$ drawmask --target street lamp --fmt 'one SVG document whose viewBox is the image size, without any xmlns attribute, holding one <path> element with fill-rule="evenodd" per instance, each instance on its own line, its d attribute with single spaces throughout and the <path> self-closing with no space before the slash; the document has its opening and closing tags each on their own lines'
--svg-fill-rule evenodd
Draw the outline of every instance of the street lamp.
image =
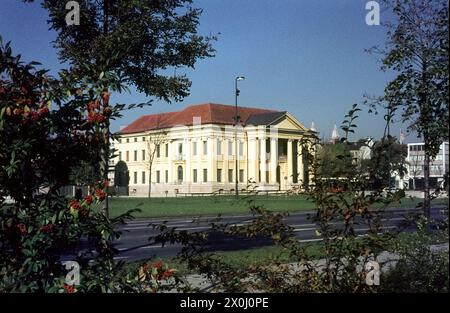
<svg viewBox="0 0 450 313">
<path fill-rule="evenodd" d="M 240 91 L 237 87 L 238 80 L 239 81 L 245 80 L 245 77 L 241 76 L 237 76 L 235 79 L 235 154 L 236 152 L 235 161 L 235 188 L 236 198 L 240 197 L 239 196 L 238 186 L 239 176 L 239 159 L 238 143 L 237 130 L 239 121 L 238 108 L 237 104 Z"/>
</svg>

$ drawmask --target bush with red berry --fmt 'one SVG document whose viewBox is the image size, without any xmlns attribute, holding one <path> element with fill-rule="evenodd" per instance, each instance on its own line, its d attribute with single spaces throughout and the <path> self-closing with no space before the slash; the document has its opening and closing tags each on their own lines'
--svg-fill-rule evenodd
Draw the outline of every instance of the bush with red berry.
<svg viewBox="0 0 450 313">
<path fill-rule="evenodd" d="M 100 151 L 104 142 L 103 126 L 106 119 L 118 114 L 109 105 L 108 81 L 107 76 L 95 82 L 88 82 L 69 72 L 61 72 L 57 79 L 49 76 L 46 71 L 36 69 L 37 63 L 23 63 L 18 56 L 13 55 L 9 44 L 3 45 L 0 38 L 0 255 L 0 292 L 38 292 L 121 291 L 129 284 L 118 273 L 122 265 L 113 261 L 114 251 L 111 241 L 119 236 L 114 226 L 130 216 L 130 212 L 114 219 L 108 219 L 100 209 L 101 203 L 107 195 L 108 182 L 100 178 L 89 195 L 81 199 L 68 199 L 60 193 L 61 187 L 69 184 L 71 169 L 85 162 L 100 162 L 102 158 Z M 68 286 L 65 282 L 67 271 L 62 263 L 65 259 L 76 261 L 80 264 L 80 286 Z"/>
</svg>

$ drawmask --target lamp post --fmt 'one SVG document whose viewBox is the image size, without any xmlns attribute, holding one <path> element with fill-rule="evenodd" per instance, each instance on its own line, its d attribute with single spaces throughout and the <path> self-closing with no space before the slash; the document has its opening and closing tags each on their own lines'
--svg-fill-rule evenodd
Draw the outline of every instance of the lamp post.
<svg viewBox="0 0 450 313">
<path fill-rule="evenodd" d="M 236 153 L 235 160 L 235 188 L 236 198 L 240 197 L 239 196 L 238 186 L 239 176 L 239 160 L 238 141 L 237 130 L 239 122 L 238 108 L 237 104 L 240 91 L 237 87 L 238 81 L 246 80 L 245 79 L 245 77 L 241 76 L 237 76 L 235 79 L 235 155 Z"/>
</svg>

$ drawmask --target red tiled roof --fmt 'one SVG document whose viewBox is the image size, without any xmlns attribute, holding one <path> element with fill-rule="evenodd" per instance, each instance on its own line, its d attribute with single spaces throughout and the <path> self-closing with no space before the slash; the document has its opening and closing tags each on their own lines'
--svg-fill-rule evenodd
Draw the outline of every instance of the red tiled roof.
<svg viewBox="0 0 450 313">
<path fill-rule="evenodd" d="M 191 105 L 180 111 L 147 115 L 142 116 L 120 131 L 123 134 L 140 132 L 148 130 L 172 127 L 178 125 L 188 126 L 193 124 L 193 117 L 201 118 L 201 124 L 211 124 L 234 125 L 235 107 L 236 106 L 210 103 L 205 104 Z M 247 120 L 251 115 L 269 113 L 278 111 L 266 109 L 243 107 L 238 107 L 238 115 L 240 116 L 240 120 L 245 124 Z"/>
</svg>

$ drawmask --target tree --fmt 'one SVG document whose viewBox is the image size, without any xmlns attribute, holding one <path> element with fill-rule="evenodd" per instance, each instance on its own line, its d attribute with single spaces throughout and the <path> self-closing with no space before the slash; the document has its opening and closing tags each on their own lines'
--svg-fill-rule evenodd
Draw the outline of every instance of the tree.
<svg viewBox="0 0 450 313">
<path fill-rule="evenodd" d="M 352 169 L 352 160 L 349 148 L 347 144 L 341 142 L 334 144 L 327 144 L 321 147 L 319 151 L 317 156 L 320 160 L 321 164 L 318 170 L 323 177 L 327 176 L 330 178 L 338 178 L 342 174 Z"/>
<path fill-rule="evenodd" d="M 410 175 L 411 174 L 412 174 L 413 180 L 413 190 L 416 190 L 416 179 L 419 174 L 423 173 L 423 161 L 419 158 L 422 156 L 417 155 L 413 155 L 409 157 L 408 165 Z"/>
<path fill-rule="evenodd" d="M 396 137 L 389 136 L 377 142 L 376 142 L 372 148 L 372 156 L 370 160 L 371 176 L 371 182 L 380 188 L 390 187 L 392 175 L 395 171 L 401 178 L 406 174 L 406 170 L 405 166 L 407 153 L 406 146 L 396 142 Z"/>
<path fill-rule="evenodd" d="M 149 171 L 149 178 L 148 197 L 151 198 L 152 175 L 153 166 L 155 157 L 160 157 L 161 150 L 162 144 L 166 143 L 167 135 L 167 131 L 160 127 L 162 127 L 159 114 L 158 119 L 157 126 L 155 130 L 151 132 L 147 138 L 147 153 L 148 159 L 147 164 Z"/>
<path fill-rule="evenodd" d="M 49 11 L 49 26 L 58 33 L 54 46 L 59 50 L 60 59 L 71 64 L 70 73 L 82 77 L 88 77 L 94 81 L 101 77 L 106 76 L 114 82 L 104 87 L 103 99 L 108 103 L 108 110 L 118 110 L 126 108 L 122 104 L 109 107 L 110 91 L 124 91 L 132 84 L 141 92 L 149 96 L 169 102 L 173 100 L 178 101 L 189 94 L 190 80 L 184 75 L 169 75 L 167 69 L 181 67 L 194 67 L 195 62 L 199 59 L 213 56 L 214 52 L 211 43 L 216 37 L 197 35 L 197 29 L 202 9 L 190 7 L 192 0 L 146 0 L 142 1 L 126 0 L 88 0 L 80 1 L 80 25 L 67 25 L 66 16 L 69 11 L 65 9 L 66 2 L 57 0 L 42 0 L 42 7 Z M 110 154 L 110 140 L 109 117 L 106 117 L 102 130 L 104 138 L 100 153 L 101 159 L 100 167 L 102 178 L 107 179 Z M 102 207 L 107 215 L 108 209 L 107 196 Z M 150 101 L 136 106 L 150 105 Z M 23 0 L 28 3 L 35 0 Z M 136 107 L 131 105 L 127 108 Z"/>
<path fill-rule="evenodd" d="M 86 110 L 95 92 L 96 87 L 70 80 L 62 71 L 59 79 L 49 77 L 44 70 L 36 70 L 36 61 L 25 65 L 19 56 L 13 54 L 9 44 L 3 45 L 0 38 L 0 248 L 0 292 L 46 292 L 73 291 L 73 286 L 64 285 L 65 268 L 60 261 L 84 240 L 88 240 L 89 250 L 79 251 L 73 258 L 83 267 L 79 290 L 91 291 L 114 290 L 121 285 L 117 280 L 116 271 L 119 267 L 114 262 L 112 240 L 118 236 L 114 226 L 129 217 L 128 213 L 118 218 L 108 219 L 92 207 L 104 200 L 107 183 L 96 181 L 94 193 L 84 198 L 68 200 L 58 192 L 60 187 L 67 185 L 71 178 L 69 169 L 90 161 L 91 151 L 97 149 L 102 137 L 98 135 L 99 121 L 92 121 Z M 14 203 L 4 204 L 5 196 L 10 196 Z"/>
<path fill-rule="evenodd" d="M 71 171 L 70 178 L 70 182 L 75 185 L 93 186 L 95 182 L 99 180 L 100 174 L 98 171 L 97 162 L 96 163 L 90 160 L 88 161 L 84 161 L 80 162 L 80 164 L 76 166 L 72 166 Z"/>
<path fill-rule="evenodd" d="M 415 131 L 423 140 L 425 144 L 424 177 L 424 202 L 423 206 L 425 215 L 430 217 L 430 159 L 437 155 L 441 142 L 448 137 L 449 100 L 449 78 L 448 69 L 449 63 L 448 0 L 403 0 L 391 1 L 385 0 L 384 2 L 387 7 L 391 8 L 396 18 L 395 22 L 386 23 L 388 39 L 384 49 L 375 48 L 374 51 L 381 53 L 383 57 L 382 70 L 390 69 L 398 72 L 397 77 L 386 86 L 383 99 L 391 109 L 401 109 L 402 120 L 409 123 L 409 131 Z"/>
</svg>

